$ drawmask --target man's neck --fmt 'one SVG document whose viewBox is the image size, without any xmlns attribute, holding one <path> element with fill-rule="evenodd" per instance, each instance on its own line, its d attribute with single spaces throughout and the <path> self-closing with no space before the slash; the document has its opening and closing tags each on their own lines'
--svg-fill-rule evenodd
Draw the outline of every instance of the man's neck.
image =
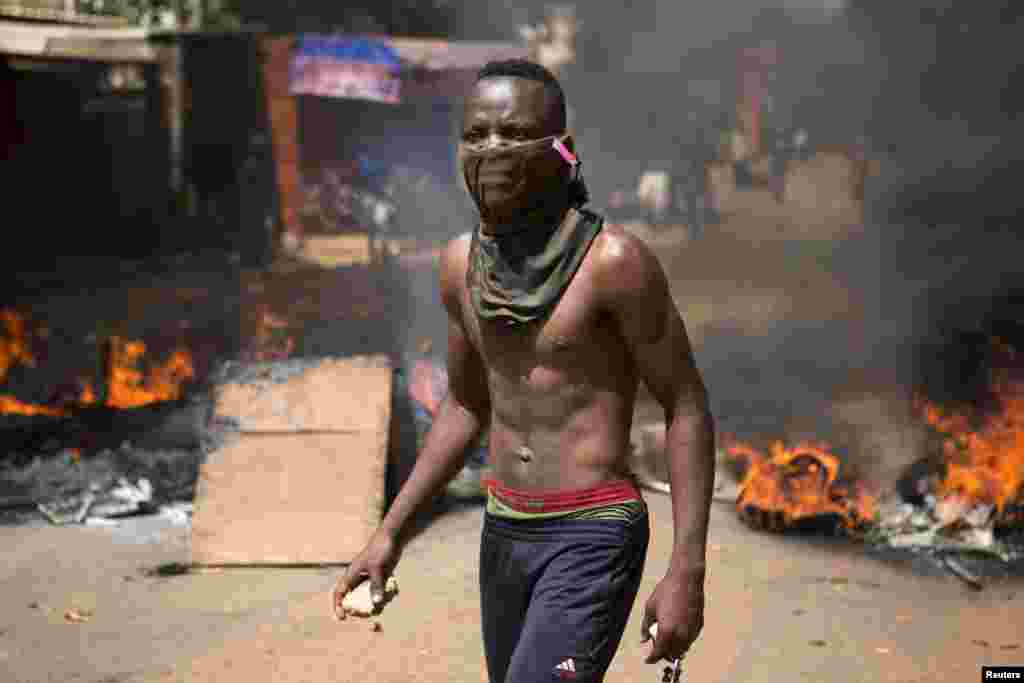
<svg viewBox="0 0 1024 683">
<path fill-rule="evenodd" d="M 480 220 L 480 232 L 487 237 L 497 238 L 529 232 L 553 232 L 573 216 L 572 207 L 566 206 L 556 212 L 534 215 L 526 214 L 506 222 Z"/>
</svg>

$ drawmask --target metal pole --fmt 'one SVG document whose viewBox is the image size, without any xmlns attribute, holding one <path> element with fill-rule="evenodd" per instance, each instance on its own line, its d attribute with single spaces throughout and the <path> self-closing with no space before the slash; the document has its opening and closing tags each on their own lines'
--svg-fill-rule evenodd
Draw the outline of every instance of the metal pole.
<svg viewBox="0 0 1024 683">
<path fill-rule="evenodd" d="M 176 197 L 183 189 L 183 112 L 184 108 L 183 71 L 183 52 L 180 42 L 162 48 L 160 66 L 161 75 L 160 80 L 164 90 L 166 119 L 169 136 L 170 187 Z"/>
</svg>

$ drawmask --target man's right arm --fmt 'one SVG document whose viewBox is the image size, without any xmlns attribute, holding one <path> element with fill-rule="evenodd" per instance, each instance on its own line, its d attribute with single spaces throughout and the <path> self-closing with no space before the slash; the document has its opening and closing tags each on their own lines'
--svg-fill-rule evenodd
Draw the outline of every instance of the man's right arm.
<svg viewBox="0 0 1024 683">
<path fill-rule="evenodd" d="M 462 317 L 460 300 L 466 269 L 466 247 L 464 239 L 455 239 L 444 250 L 441 261 L 441 294 L 448 317 L 448 362 L 449 391 L 426 438 L 413 470 L 382 522 L 380 529 L 400 545 L 409 520 L 430 501 L 434 500 L 464 466 L 468 451 L 490 418 L 490 402 L 484 367 L 466 332 Z"/>
</svg>

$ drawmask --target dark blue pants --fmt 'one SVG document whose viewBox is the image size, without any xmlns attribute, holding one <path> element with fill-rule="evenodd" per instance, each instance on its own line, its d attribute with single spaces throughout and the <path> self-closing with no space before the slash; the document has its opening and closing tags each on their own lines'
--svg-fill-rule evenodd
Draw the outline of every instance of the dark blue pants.
<svg viewBox="0 0 1024 683">
<path fill-rule="evenodd" d="M 639 588 L 649 541 L 649 522 L 647 512 L 633 521 L 556 519 L 550 520 L 511 520 L 486 514 L 481 544 L 480 573 L 483 636 L 490 683 L 543 683 L 562 680 L 592 683 L 602 681 L 621 640 Z"/>
</svg>

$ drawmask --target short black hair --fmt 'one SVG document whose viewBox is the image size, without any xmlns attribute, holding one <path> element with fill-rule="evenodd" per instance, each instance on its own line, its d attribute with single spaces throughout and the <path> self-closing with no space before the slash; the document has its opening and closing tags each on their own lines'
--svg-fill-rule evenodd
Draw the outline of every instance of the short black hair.
<svg viewBox="0 0 1024 683">
<path fill-rule="evenodd" d="M 510 59 L 487 62 L 479 71 L 476 78 L 477 83 L 488 78 L 509 77 L 517 77 L 542 83 L 555 98 L 563 126 L 567 119 L 566 104 L 564 92 L 556 77 L 544 66 L 525 59 Z"/>
</svg>

